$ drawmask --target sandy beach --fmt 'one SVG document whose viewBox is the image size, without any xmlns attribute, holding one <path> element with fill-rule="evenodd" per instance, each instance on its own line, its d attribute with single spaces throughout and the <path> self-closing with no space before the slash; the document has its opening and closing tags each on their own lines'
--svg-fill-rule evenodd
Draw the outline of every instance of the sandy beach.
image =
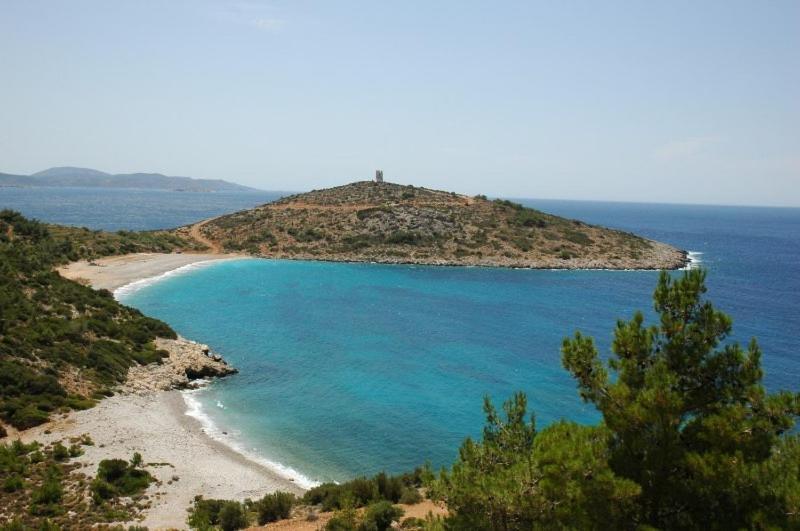
<svg viewBox="0 0 800 531">
<path fill-rule="evenodd" d="M 208 498 L 243 499 L 248 497 L 254 499 L 276 490 L 298 493 L 303 492 L 294 483 L 247 459 L 203 433 L 199 422 L 185 414 L 186 406 L 179 391 L 164 391 L 142 394 L 120 394 L 104 400 L 92 409 L 70 413 L 65 417 L 25 432 L 22 438 L 25 442 L 35 440 L 47 443 L 89 433 L 95 445 L 84 447 L 85 453 L 76 460 L 87 465 L 87 473 L 92 473 L 101 459 L 118 458 L 129 459 L 135 451 L 141 453 L 145 463 L 169 463 L 165 465 L 145 467 L 162 483 L 152 485 L 147 491 L 153 504 L 141 524 L 153 529 L 186 528 L 186 509 L 190 506 L 195 495 L 202 494 Z"/>
<path fill-rule="evenodd" d="M 77 460 L 87 465 L 87 473 L 93 473 L 100 460 L 110 458 L 130 458 L 135 451 L 141 453 L 146 463 L 169 463 L 146 468 L 162 483 L 152 485 L 147 492 L 153 504 L 140 524 L 153 529 L 186 529 L 186 511 L 197 493 L 209 498 L 239 499 L 257 498 L 276 489 L 300 494 L 303 490 L 290 480 L 243 456 L 205 434 L 200 423 L 186 414 L 187 408 L 180 390 L 156 391 L 130 387 L 126 390 L 103 401 L 89 410 L 73 412 L 24 433 L 21 438 L 26 441 L 36 440 L 47 443 L 89 433 L 94 441 Z M 91 263 L 83 261 L 64 266 L 58 270 L 65 277 L 82 281 L 95 287 L 113 290 L 136 281 L 157 276 L 184 266 L 210 260 L 243 258 L 237 255 L 213 254 L 165 254 L 143 253 L 102 259 Z"/>
<path fill-rule="evenodd" d="M 66 278 L 86 283 L 97 289 L 103 289 L 114 290 L 125 285 L 144 279 L 154 277 L 179 268 L 198 263 L 212 260 L 243 259 L 248 256 L 233 254 L 155 253 L 137 253 L 127 255 L 107 257 L 91 261 L 84 260 L 68 264 L 57 269 L 60 274 Z"/>
</svg>

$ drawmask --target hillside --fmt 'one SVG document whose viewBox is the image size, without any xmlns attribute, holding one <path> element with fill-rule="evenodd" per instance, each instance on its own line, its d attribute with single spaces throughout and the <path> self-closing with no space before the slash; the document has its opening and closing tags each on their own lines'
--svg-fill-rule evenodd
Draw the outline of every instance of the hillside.
<svg viewBox="0 0 800 531">
<path fill-rule="evenodd" d="M 4 435 L 4 423 L 22 429 L 45 422 L 53 411 L 90 407 L 94 400 L 110 393 L 112 388 L 124 381 L 129 367 L 161 361 L 172 353 L 156 347 L 155 338 L 175 339 L 176 335 L 167 325 L 116 302 L 108 291 L 98 291 L 61 277 L 52 267 L 74 260 L 143 251 L 169 252 L 178 248 L 191 248 L 190 244 L 178 236 L 164 232 L 110 233 L 78 228 L 49 225 L 27 219 L 14 211 L 4 210 L 0 212 L 0 366 L 0 438 Z"/>
<path fill-rule="evenodd" d="M 609 229 L 551 215 L 504 200 L 489 200 L 482 196 L 470 197 L 446 192 L 389 183 L 357 182 L 348 185 L 290 196 L 256 208 L 223 216 L 178 229 L 179 234 L 219 250 L 242 251 L 265 257 L 294 259 L 447 265 L 468 265 L 535 268 L 677 269 L 686 264 L 686 253 L 671 246 L 621 231 Z"/>
<path fill-rule="evenodd" d="M 222 180 L 202 179 L 196 179 L 188 177 L 176 177 L 153 173 L 111 174 L 88 168 L 64 167 L 56 167 L 29 175 L 15 175 L 0 173 L 0 186 L 42 186 L 75 187 L 126 188 L 200 192 L 241 191 L 252 191 L 255 189 Z"/>
</svg>

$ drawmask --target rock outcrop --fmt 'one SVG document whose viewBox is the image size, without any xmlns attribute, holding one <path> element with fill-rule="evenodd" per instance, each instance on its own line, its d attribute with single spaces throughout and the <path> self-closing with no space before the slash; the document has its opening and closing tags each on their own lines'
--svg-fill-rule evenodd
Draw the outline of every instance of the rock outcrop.
<svg viewBox="0 0 800 531">
<path fill-rule="evenodd" d="M 162 363 L 136 366 L 130 368 L 123 389 L 127 392 L 139 393 L 159 390 L 180 389 L 191 388 L 197 380 L 214 377 L 222 377 L 239 372 L 227 363 L 221 356 L 213 353 L 207 345 L 179 337 L 175 340 L 160 338 L 156 340 L 156 347 L 168 352 L 169 356 L 163 359 Z"/>
</svg>

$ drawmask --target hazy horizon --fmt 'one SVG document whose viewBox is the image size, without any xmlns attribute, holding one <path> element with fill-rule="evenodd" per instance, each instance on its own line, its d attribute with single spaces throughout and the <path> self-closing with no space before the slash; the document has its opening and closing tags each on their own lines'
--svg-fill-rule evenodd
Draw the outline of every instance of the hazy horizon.
<svg viewBox="0 0 800 531">
<path fill-rule="evenodd" d="M 411 2 L 396 4 L 248 1 L 105 2 L 90 0 L 68 3 L 4 0 L 0 32 L 0 68 L 9 73 L 1 87 L 0 173 L 30 174 L 55 166 L 87 167 L 114 174 L 144 172 L 230 181 L 265 190 L 309 190 L 369 179 L 382 168 L 388 181 L 498 197 L 721 205 L 800 206 L 800 102 L 795 93 L 800 83 L 800 3 L 705 2 L 582 4 Z"/>
</svg>

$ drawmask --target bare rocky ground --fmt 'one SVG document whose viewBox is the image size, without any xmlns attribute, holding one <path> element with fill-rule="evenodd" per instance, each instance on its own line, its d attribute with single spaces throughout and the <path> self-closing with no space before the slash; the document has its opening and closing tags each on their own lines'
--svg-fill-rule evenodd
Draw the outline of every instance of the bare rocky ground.
<svg viewBox="0 0 800 531">
<path fill-rule="evenodd" d="M 220 356 L 211 352 L 209 346 L 179 337 L 175 340 L 160 338 L 156 339 L 156 347 L 169 353 L 169 357 L 164 359 L 161 364 L 154 364 L 134 366 L 129 369 L 124 388 L 126 392 L 141 393 L 174 389 L 185 389 L 193 387 L 193 382 L 203 378 L 222 377 L 238 372 Z"/>
</svg>

